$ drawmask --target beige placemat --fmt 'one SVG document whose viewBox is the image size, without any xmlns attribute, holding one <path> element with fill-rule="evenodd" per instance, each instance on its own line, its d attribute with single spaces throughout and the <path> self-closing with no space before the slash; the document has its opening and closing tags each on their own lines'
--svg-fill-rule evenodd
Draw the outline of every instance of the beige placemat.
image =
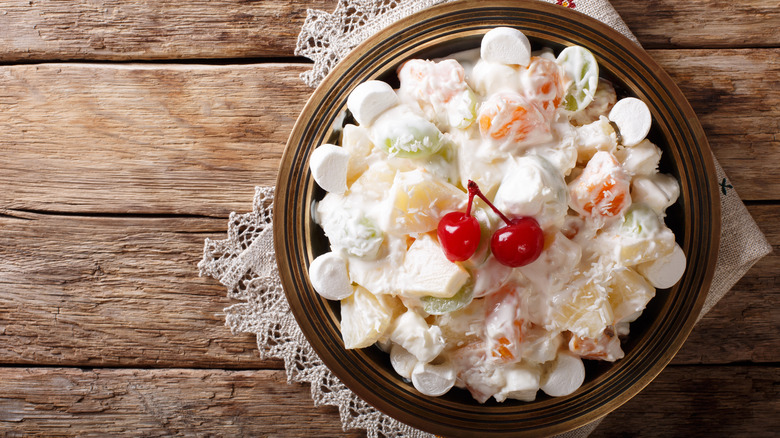
<svg viewBox="0 0 780 438">
<path fill-rule="evenodd" d="M 384 415 L 360 399 L 340 382 L 321 361 L 303 335 L 290 311 L 280 280 L 275 259 L 272 227 L 273 187 L 260 187 L 256 190 L 253 212 L 245 214 L 231 213 L 227 239 L 217 241 L 206 239 L 203 258 L 199 264 L 200 274 L 214 277 L 227 287 L 229 297 L 242 301 L 226 309 L 226 324 L 235 333 L 255 333 L 261 357 L 269 356 L 284 359 L 288 382 L 305 382 L 311 384 L 311 395 L 315 405 L 332 405 L 338 407 L 343 429 L 365 429 L 369 437 L 386 436 L 399 437 L 428 437 L 432 436 Z M 353 48 L 372 34 L 403 17 L 444 1 L 438 0 L 340 0 L 333 14 L 310 9 L 299 36 L 296 54 L 314 60 L 313 68 L 300 76 L 309 86 L 316 86 L 337 62 Z M 699 318 L 706 314 L 759 259 L 770 252 L 771 248 L 716 160 L 718 180 L 722 188 L 721 197 L 722 217 L 721 246 L 711 289 Z M 580 11 L 609 25 L 638 44 L 636 39 L 607 0 L 544 0 Z M 561 436 L 569 438 L 587 436 L 600 424 L 599 420 Z"/>
</svg>

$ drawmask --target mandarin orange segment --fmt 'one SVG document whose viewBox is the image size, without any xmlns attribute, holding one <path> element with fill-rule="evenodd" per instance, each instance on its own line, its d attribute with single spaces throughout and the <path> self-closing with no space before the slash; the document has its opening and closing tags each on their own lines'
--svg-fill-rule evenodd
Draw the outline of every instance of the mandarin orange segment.
<svg viewBox="0 0 780 438">
<path fill-rule="evenodd" d="M 535 102 L 543 109 L 547 112 L 552 113 L 557 109 L 561 102 L 564 94 L 564 87 L 560 68 L 557 63 L 551 60 L 539 57 L 533 57 L 531 62 L 525 74 L 525 80 L 528 86 L 526 90 L 526 96 L 531 100 Z"/>
<path fill-rule="evenodd" d="M 492 356 L 496 358 L 500 358 L 507 361 L 511 360 L 515 358 L 514 354 L 510 351 L 508 347 L 511 343 L 506 337 L 502 337 L 497 340 L 499 344 L 495 346 L 492 352 Z"/>
<path fill-rule="evenodd" d="M 599 151 L 589 161 L 581 175 L 569 184 L 571 204 L 573 209 L 583 215 L 588 216 L 612 217 L 620 215 L 631 204 L 630 191 L 630 178 L 612 154 L 604 151 Z"/>
<path fill-rule="evenodd" d="M 518 318 L 519 300 L 515 287 L 505 286 L 487 298 L 487 308 L 485 323 L 486 337 L 489 349 L 493 358 L 503 362 L 509 362 L 516 361 L 519 357 L 520 345 L 523 339 L 522 332 L 524 321 Z"/>
<path fill-rule="evenodd" d="M 504 93 L 490 97 L 480 109 L 478 118 L 480 130 L 483 136 L 500 141 L 510 141 L 521 143 L 526 140 L 534 130 L 545 130 L 549 131 L 549 127 L 539 109 L 526 99 L 518 94 Z"/>
<path fill-rule="evenodd" d="M 479 119 L 479 123 L 480 131 L 484 133 L 489 131 L 492 124 L 491 121 L 491 115 L 486 114 L 482 114 Z"/>
<path fill-rule="evenodd" d="M 411 97 L 431 121 L 448 124 L 454 127 L 465 128 L 473 123 L 475 116 L 476 97 L 465 81 L 465 70 L 457 61 L 450 59 L 443 60 L 438 62 L 416 59 L 407 61 L 398 70 L 400 85 L 399 92 L 401 96 Z"/>
<path fill-rule="evenodd" d="M 620 344 L 620 339 L 616 336 L 613 327 L 609 326 L 603 333 L 596 338 L 582 337 L 573 335 L 569 343 L 569 350 L 584 359 L 599 360 L 612 362 L 625 356 Z"/>
</svg>

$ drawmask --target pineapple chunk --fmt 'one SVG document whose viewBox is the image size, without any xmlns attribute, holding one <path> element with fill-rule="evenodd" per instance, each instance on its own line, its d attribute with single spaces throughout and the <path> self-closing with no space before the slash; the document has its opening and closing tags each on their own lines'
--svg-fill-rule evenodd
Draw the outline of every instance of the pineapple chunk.
<svg viewBox="0 0 780 438">
<path fill-rule="evenodd" d="M 669 229 L 652 209 L 644 204 L 636 203 L 630 207 L 626 213 L 624 220 L 619 232 L 619 244 L 615 246 L 618 251 L 618 261 L 626 266 L 632 266 L 662 258 L 671 254 L 675 246 L 675 237 L 673 232 Z"/>
<path fill-rule="evenodd" d="M 401 346 L 410 353 L 419 361 L 425 363 L 429 362 L 435 358 L 443 351 L 445 344 L 441 329 L 435 325 L 429 326 L 423 317 L 412 310 L 408 310 L 400 316 L 396 318 L 390 335 L 390 340 L 394 343 Z"/>
<path fill-rule="evenodd" d="M 407 250 L 406 239 L 395 236 L 388 236 L 380 251 L 382 255 L 375 259 L 368 259 L 356 257 L 349 257 L 348 264 L 348 271 L 350 280 L 376 295 L 387 294 L 393 295 L 397 293 L 398 287 L 398 266 L 402 264 Z"/>
<path fill-rule="evenodd" d="M 397 298 L 387 295 L 376 296 L 361 286 L 356 286 L 353 294 L 341 301 L 341 330 L 345 348 L 350 349 L 364 348 L 376 343 L 389 327 L 397 308 L 402 305 Z"/>
<path fill-rule="evenodd" d="M 370 139 L 367 129 L 355 125 L 349 124 L 343 127 L 342 140 L 342 147 L 349 153 L 349 157 L 347 171 L 347 183 L 350 187 L 353 182 L 359 178 L 369 167 L 369 157 L 373 149 L 373 145 Z"/>
<path fill-rule="evenodd" d="M 441 329 L 444 337 L 448 340 L 447 348 L 452 349 L 460 348 L 466 345 L 480 342 L 484 334 L 484 327 L 485 303 L 485 299 L 474 299 L 469 305 L 463 308 L 452 312 L 437 316 L 435 322 Z"/>
<path fill-rule="evenodd" d="M 406 253 L 400 276 L 400 286 L 402 295 L 415 296 L 430 296 L 440 298 L 451 298 L 459 291 L 470 278 L 469 273 L 459 265 L 448 260 L 439 245 L 428 235 L 424 235 L 416 239 Z"/>
<path fill-rule="evenodd" d="M 563 293 L 557 296 L 553 303 L 552 319 L 555 327 L 561 330 L 568 330 L 581 337 L 592 338 L 598 337 L 608 325 L 612 325 L 614 318 L 612 308 L 607 298 L 607 289 L 597 284 L 593 281 L 587 281 L 581 286 L 577 286 L 583 282 L 575 282 Z"/>
<path fill-rule="evenodd" d="M 439 221 L 447 212 L 457 210 L 465 206 L 467 199 L 466 194 L 454 186 L 440 179 L 421 169 L 397 173 L 389 193 L 389 212 L 385 229 L 391 232 L 402 234 L 424 233 L 436 229 Z"/>
<path fill-rule="evenodd" d="M 632 322 L 638 316 L 655 294 L 655 288 L 648 283 L 643 276 L 630 268 L 623 268 L 613 272 L 612 280 L 610 283 L 611 288 L 608 294 L 608 300 L 612 308 L 615 322 Z"/>
<path fill-rule="evenodd" d="M 524 361 L 532 363 L 543 363 L 551 361 L 555 359 L 559 349 L 563 342 L 563 337 L 561 333 L 556 331 L 546 331 L 543 327 L 535 325 L 530 325 L 524 331 L 520 354 Z"/>
<path fill-rule="evenodd" d="M 617 146 L 617 136 L 614 129 L 606 117 L 600 115 L 599 119 L 589 124 L 581 126 L 575 129 L 576 137 L 575 143 L 578 151 L 577 160 L 583 163 L 588 162 L 597 151 L 605 151 L 615 153 Z"/>
<path fill-rule="evenodd" d="M 622 147 L 617 150 L 615 154 L 618 159 L 625 170 L 632 176 L 646 175 L 652 175 L 656 173 L 662 153 L 660 149 L 649 140 L 645 139 L 638 144 L 632 147 Z"/>
<path fill-rule="evenodd" d="M 356 180 L 350 187 L 350 192 L 354 194 L 359 194 L 364 199 L 369 202 L 380 202 L 385 199 L 387 193 L 392 186 L 397 170 L 390 167 L 385 161 L 378 161 L 370 165 Z"/>
</svg>

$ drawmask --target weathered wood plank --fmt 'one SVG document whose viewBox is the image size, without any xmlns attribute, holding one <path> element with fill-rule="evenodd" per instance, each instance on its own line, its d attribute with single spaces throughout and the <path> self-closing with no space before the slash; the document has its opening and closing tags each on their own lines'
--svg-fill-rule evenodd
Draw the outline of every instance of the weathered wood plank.
<svg viewBox="0 0 780 438">
<path fill-rule="evenodd" d="M 17 215 L 22 218 L 0 216 L 0 364 L 72 366 L 233 368 L 281 368 L 280 361 L 259 359 L 254 336 L 246 334 L 232 335 L 224 325 L 223 309 L 236 302 L 226 298 L 225 288 L 212 279 L 197 277 L 196 265 L 201 256 L 204 237 L 223 239 L 227 220 L 202 218 L 116 218 L 44 215 L 5 211 L 5 215 Z M 676 358 L 674 363 L 780 362 L 780 352 L 776 347 L 780 334 L 778 325 L 780 258 L 776 252 L 760 262 L 696 328 Z M 780 247 L 780 206 L 751 206 L 751 211 L 776 248 Z"/>
<path fill-rule="evenodd" d="M 225 235 L 226 221 L 222 219 L 138 218 L 93 218 L 29 215 L 19 219 L 0 216 L 0 363 L 101 366 L 251 368 L 282 367 L 278 360 L 260 360 L 254 335 L 242 334 L 232 335 L 224 323 L 223 309 L 237 302 L 227 298 L 224 286 L 208 278 L 199 278 L 196 265 L 202 254 L 204 237 Z"/>
<path fill-rule="evenodd" d="M 716 1 L 692 1 L 660 0 L 644 1 L 622 0 L 610 0 L 611 3 L 643 46 L 650 48 L 675 47 L 682 48 L 711 47 L 776 47 L 780 45 L 780 36 L 776 31 L 780 17 L 780 9 L 776 2 L 762 0 Z"/>
<path fill-rule="evenodd" d="M 269 0 L 257 2 L 234 0 L 195 0 L 184 2 L 169 0 L 152 1 L 90 0 L 37 2 L 16 0 L 0 3 L 0 62 L 47 60 L 128 60 L 232 58 L 293 56 L 298 34 L 306 16 L 306 8 L 333 10 L 334 0 Z"/>
<path fill-rule="evenodd" d="M 159 370 L 28 368 L 0 368 L 0 430 L 9 435 L 134 435 L 288 436 L 293 437 L 328 436 L 366 436 L 358 431 L 342 433 L 337 410 L 331 407 L 313 408 L 307 385 L 285 383 L 284 373 L 280 371 L 239 371 L 175 369 Z M 768 437 L 780 424 L 776 415 L 779 408 L 777 386 L 780 382 L 780 370 L 776 367 L 726 367 L 676 366 L 667 368 L 640 394 L 607 417 L 592 436 L 692 437 L 735 436 Z"/>
<path fill-rule="evenodd" d="M 776 133 L 780 127 L 780 120 L 760 117 L 777 115 L 780 107 L 780 90 L 775 86 L 780 80 L 780 49 L 750 50 L 723 50 L 654 50 L 648 51 L 652 56 L 674 80 L 683 91 L 702 122 L 708 135 L 715 136 L 742 134 L 769 134 Z M 751 113 L 751 117 L 742 119 L 739 132 L 729 125 L 729 121 L 733 121 L 745 112 Z"/>
<path fill-rule="evenodd" d="M 605 418 L 591 437 L 717 437 L 775 437 L 780 426 L 780 399 L 778 392 L 780 381 L 780 367 L 752 367 L 734 366 L 726 367 L 674 366 L 667 368 L 647 387 L 634 398 Z"/>
<path fill-rule="evenodd" d="M 284 371 L 241 371 L 174 369 L 164 370 L 116 369 L 0 368 L 0 434 L 7 436 L 281 436 L 288 437 L 335 436 L 366 436 L 358 432 L 344 433 L 341 428 L 338 410 L 334 407 L 313 407 L 308 385 L 287 383 Z"/>
<path fill-rule="evenodd" d="M 176 2 L 169 0 L 161 1 L 127 2 L 115 0 L 56 2 L 35 2 L 12 0 L 0 4 L 0 62 L 80 59 L 93 60 L 190 59 L 266 57 L 292 56 L 299 31 L 309 8 L 332 12 L 337 0 L 309 0 L 249 2 L 234 0 Z M 780 14 L 776 4 L 762 0 L 741 0 L 737 2 L 714 2 L 707 0 L 637 2 L 629 0 L 613 0 L 613 4 L 643 45 L 654 48 L 683 47 L 778 47 L 780 39 L 776 29 Z"/>
<path fill-rule="evenodd" d="M 244 211 L 251 201 L 254 185 L 272 185 L 287 136 L 311 91 L 297 77 L 308 66 L 299 64 L 265 64 L 232 66 L 47 64 L 0 67 L 0 187 L 0 207 L 48 211 L 153 214 L 195 214 L 225 217 L 231 211 Z M 700 116 L 712 146 L 744 199 L 775 200 L 780 189 L 775 163 L 780 162 L 780 116 L 780 91 L 773 84 L 780 82 L 780 50 L 678 50 L 652 52 L 679 83 Z"/>
<path fill-rule="evenodd" d="M 50 64 L 0 68 L 0 184 L 3 188 L 0 205 L 7 208 L 45 209 L 70 212 L 95 211 L 126 213 L 183 213 L 226 216 L 230 211 L 249 208 L 255 185 L 273 185 L 286 139 L 310 91 L 297 77 L 306 66 L 283 64 L 234 66 Z"/>
<path fill-rule="evenodd" d="M 652 50 L 651 54 L 671 76 L 682 90 L 696 112 L 714 153 L 718 158 L 743 199 L 755 199 L 768 200 L 776 199 L 780 190 L 780 175 L 775 164 L 780 157 L 780 90 L 780 49 L 749 51 L 729 50 Z"/>
</svg>

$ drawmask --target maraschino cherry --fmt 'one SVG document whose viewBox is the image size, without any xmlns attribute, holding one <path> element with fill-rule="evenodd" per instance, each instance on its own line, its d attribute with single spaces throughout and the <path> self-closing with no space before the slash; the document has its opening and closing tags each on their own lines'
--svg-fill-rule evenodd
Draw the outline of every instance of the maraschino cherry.
<svg viewBox="0 0 780 438">
<path fill-rule="evenodd" d="M 544 243 L 544 235 L 537 221 L 530 217 L 521 217 L 510 220 L 491 203 L 479 189 L 476 183 L 470 180 L 468 184 L 469 198 L 466 212 L 450 212 L 442 218 L 438 226 L 438 237 L 447 258 L 452 261 L 464 261 L 471 257 L 477 249 L 481 233 L 478 221 L 471 214 L 473 199 L 475 195 L 484 201 L 506 224 L 494 233 L 490 243 L 492 252 L 497 261 L 509 267 L 517 267 L 524 266 L 533 262 L 540 256 Z"/>
<path fill-rule="evenodd" d="M 481 233 L 480 227 L 476 218 L 471 215 L 471 211 L 473 200 L 475 193 L 469 184 L 469 194 L 467 210 L 465 213 L 461 212 L 451 212 L 445 215 L 440 221 L 437 228 L 438 238 L 446 257 L 451 261 L 464 261 L 468 259 L 475 253 L 480 241 Z"/>
<path fill-rule="evenodd" d="M 524 266 L 533 262 L 541 255 L 544 243 L 544 235 L 538 223 L 534 218 L 528 217 L 520 217 L 512 220 L 505 226 L 497 230 L 493 235 L 491 239 L 491 250 L 495 258 L 501 263 L 507 266 L 514 267 Z"/>
</svg>

